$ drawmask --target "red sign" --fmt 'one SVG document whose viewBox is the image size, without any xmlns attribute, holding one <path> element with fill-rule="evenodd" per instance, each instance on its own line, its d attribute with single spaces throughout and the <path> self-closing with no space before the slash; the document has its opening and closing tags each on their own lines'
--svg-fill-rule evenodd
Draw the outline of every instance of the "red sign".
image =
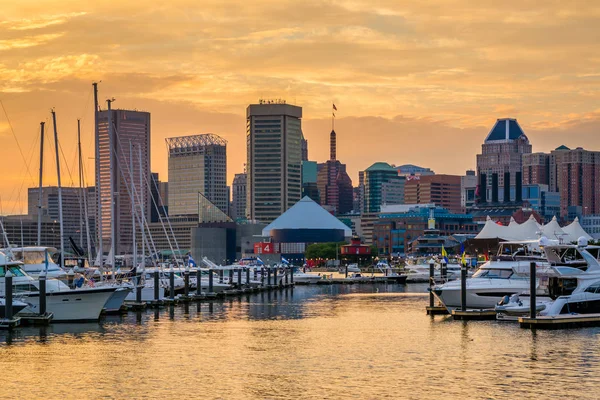
<svg viewBox="0 0 600 400">
<path fill-rule="evenodd" d="M 254 254 L 273 254 L 274 252 L 274 247 L 273 243 L 267 242 L 259 242 L 254 244 Z"/>
</svg>

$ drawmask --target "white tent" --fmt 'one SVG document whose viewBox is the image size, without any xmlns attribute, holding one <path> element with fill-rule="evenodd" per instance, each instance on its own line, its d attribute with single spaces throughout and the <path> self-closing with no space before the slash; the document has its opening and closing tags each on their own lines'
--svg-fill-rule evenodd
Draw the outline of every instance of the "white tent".
<svg viewBox="0 0 600 400">
<path fill-rule="evenodd" d="M 508 225 L 509 228 L 512 228 L 519 225 L 515 220 L 514 217 L 511 216 L 510 221 Z"/>
<path fill-rule="evenodd" d="M 579 237 L 584 237 L 589 240 L 593 239 L 581 226 L 577 217 L 576 217 L 572 223 L 563 227 L 562 229 L 569 237 L 569 241 L 577 241 Z"/>
<path fill-rule="evenodd" d="M 512 240 L 513 238 L 509 236 L 508 231 L 508 227 L 500 225 L 493 221 L 491 219 L 488 215 L 484 226 L 475 239 L 495 239 Z"/>
<path fill-rule="evenodd" d="M 542 234 L 549 239 L 553 240 L 557 240 L 565 242 L 569 242 L 573 240 L 570 237 L 570 235 L 566 234 L 559 224 L 555 216 L 554 216 L 550 222 L 546 224 L 542 227 Z M 576 240 L 578 239 L 573 239 Z"/>
<path fill-rule="evenodd" d="M 537 240 L 540 236 L 540 226 L 533 215 L 531 215 L 528 220 L 521 224 L 516 223 L 508 229 L 508 235 L 515 240 Z"/>
</svg>

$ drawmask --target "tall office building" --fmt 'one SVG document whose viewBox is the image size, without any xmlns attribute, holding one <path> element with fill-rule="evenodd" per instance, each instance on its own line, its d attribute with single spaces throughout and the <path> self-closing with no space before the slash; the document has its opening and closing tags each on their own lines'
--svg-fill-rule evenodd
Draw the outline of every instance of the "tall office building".
<svg viewBox="0 0 600 400">
<path fill-rule="evenodd" d="M 336 159 L 336 133 L 333 129 L 330 134 L 330 159 L 323 164 L 318 173 L 317 184 L 320 196 L 320 205 L 332 206 L 337 214 L 346 214 L 353 210 L 353 192 L 352 181 L 346 171 L 346 165 Z"/>
<path fill-rule="evenodd" d="M 160 217 L 164 217 L 168 215 L 168 208 L 167 204 L 168 198 L 168 189 L 167 182 L 161 182 L 159 178 L 159 174 L 152 172 L 151 175 L 151 222 L 160 222 Z"/>
<path fill-rule="evenodd" d="M 401 193 L 392 194 L 394 190 L 399 191 L 404 189 L 403 182 L 405 178 L 399 176 L 395 168 L 384 162 L 378 162 L 361 172 L 364 188 L 364 213 L 378 213 L 385 200 L 389 202 L 393 199 L 398 199 L 395 201 L 401 201 Z M 386 198 L 383 198 L 385 190 Z"/>
<path fill-rule="evenodd" d="M 523 154 L 522 159 L 522 169 L 523 185 L 535 185 L 540 184 L 545 185 L 549 185 L 549 165 L 550 155 L 545 153 L 532 153 L 528 154 Z"/>
<path fill-rule="evenodd" d="M 247 186 L 247 173 L 241 173 L 239 174 L 235 174 L 234 179 L 232 185 L 232 211 L 231 215 L 234 220 L 246 219 Z"/>
<path fill-rule="evenodd" d="M 101 215 L 97 216 L 97 228 L 101 226 L 104 254 L 109 252 L 111 240 L 111 224 L 115 224 L 115 241 L 116 245 L 115 254 L 120 254 L 132 251 L 132 226 L 133 218 L 130 191 L 133 187 L 137 205 L 144 203 L 145 218 L 150 219 L 150 193 L 149 189 L 150 175 L 150 113 L 146 112 L 117 109 L 110 110 L 113 127 L 112 132 L 112 150 L 109 146 L 109 110 L 98 112 L 97 126 L 96 183 L 96 192 L 98 196 L 98 203 L 101 207 Z M 114 199 L 115 209 L 114 219 L 111 219 L 111 199 Z M 133 167 L 130 172 L 130 142 L 133 148 L 132 156 L 133 160 Z M 111 154 L 114 159 L 113 170 L 111 174 L 110 162 Z M 114 185 L 115 193 L 111 194 L 111 178 Z M 142 182 L 140 186 L 140 163 L 142 174 Z M 141 161 L 138 153 L 141 148 Z"/>
<path fill-rule="evenodd" d="M 513 202 L 518 203 L 522 201 L 522 160 L 523 154 L 531 153 L 532 147 L 527 137 L 515 119 L 498 119 L 482 145 L 482 153 L 477 155 L 477 173 L 479 178 L 478 193 L 478 203 L 482 205 L 488 202 L 493 203 L 508 203 Z"/>
<path fill-rule="evenodd" d="M 252 104 L 247 107 L 247 215 L 249 219 L 267 223 L 271 222 L 282 214 L 301 199 L 301 186 L 302 134 L 301 126 L 302 108 L 297 106 L 287 104 L 282 100 L 268 101 L 261 100 L 258 104 Z"/>
<path fill-rule="evenodd" d="M 439 175 L 431 175 L 421 176 L 417 179 L 407 180 L 405 190 L 405 204 L 431 204 L 448 209 L 455 213 L 460 213 L 464 211 L 461 205 L 461 176 L 453 175 L 437 174 Z"/>
<path fill-rule="evenodd" d="M 550 153 L 549 168 L 549 191 L 560 192 L 560 213 L 562 217 L 568 217 L 569 207 L 581 207 L 581 214 L 587 215 L 600 213 L 600 152 L 584 150 L 583 148 L 570 149 L 565 146 L 561 146 Z"/>
<path fill-rule="evenodd" d="M 166 141 L 169 153 L 168 166 L 168 180 L 169 184 L 168 207 L 169 215 L 187 215 L 198 214 L 198 193 L 200 193 L 213 204 L 226 213 L 228 209 L 228 200 L 226 179 L 227 175 L 226 164 L 226 140 L 214 134 L 197 135 L 169 138 Z"/>
</svg>

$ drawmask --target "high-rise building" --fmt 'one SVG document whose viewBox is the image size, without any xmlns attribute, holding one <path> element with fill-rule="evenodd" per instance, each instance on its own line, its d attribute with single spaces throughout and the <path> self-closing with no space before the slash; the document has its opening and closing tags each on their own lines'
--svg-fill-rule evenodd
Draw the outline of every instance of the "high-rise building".
<svg viewBox="0 0 600 400">
<path fill-rule="evenodd" d="M 168 138 L 166 140 L 169 153 L 168 168 L 169 196 L 168 194 L 169 215 L 190 215 L 198 213 L 198 193 L 200 193 L 225 213 L 228 209 L 226 157 L 226 140 L 214 134 L 202 134 L 196 135 Z"/>
<path fill-rule="evenodd" d="M 364 181 L 364 213 L 376 213 L 380 211 L 380 208 L 383 203 L 382 193 L 383 195 L 384 184 L 394 181 L 400 181 L 405 179 L 399 176 L 397 170 L 385 162 L 377 162 L 362 172 Z M 392 186 L 388 184 L 387 188 L 392 188 Z"/>
<path fill-rule="evenodd" d="M 150 218 L 151 222 L 159 222 L 159 217 L 164 217 L 168 215 L 168 189 L 167 182 L 161 182 L 158 173 L 151 173 L 151 216 Z"/>
<path fill-rule="evenodd" d="M 301 143 L 301 154 L 302 152 L 301 159 L 303 161 L 308 161 L 308 140 L 303 137 L 302 136 Z"/>
<path fill-rule="evenodd" d="M 410 176 L 417 176 L 434 175 L 435 173 L 430 168 L 426 168 L 418 166 L 411 164 L 406 164 L 395 167 L 398 172 L 398 175 L 407 177 Z"/>
<path fill-rule="evenodd" d="M 104 254 L 109 252 L 111 241 L 112 224 L 115 223 L 115 241 L 116 245 L 115 254 L 120 254 L 132 251 L 132 224 L 133 220 L 131 195 L 135 198 L 137 205 L 144 203 L 145 218 L 150 219 L 150 192 L 149 188 L 150 178 L 150 113 L 146 112 L 117 109 L 98 111 L 97 129 L 96 182 L 96 191 L 101 213 L 97 218 L 98 231 L 101 227 Z M 114 199 L 115 218 L 111 218 L 111 203 Z M 112 122 L 112 129 L 109 131 L 109 112 Z M 111 153 L 114 160 L 113 169 L 111 172 Z M 111 193 L 111 178 L 114 185 L 114 193 Z M 143 177 L 140 183 L 140 164 Z M 133 159 L 133 168 L 130 168 L 130 159 Z M 112 140 L 108 137 L 110 131 L 112 131 Z M 139 149 L 141 149 L 141 161 L 139 155 Z M 130 143 L 132 149 L 130 153 Z"/>
<path fill-rule="evenodd" d="M 582 211 L 582 215 L 600 214 L 600 152 L 584 150 L 583 148 L 570 149 L 565 146 L 561 146 L 551 152 L 549 158 L 549 181 L 550 191 L 555 191 L 560 193 L 561 216 L 567 218 L 569 207 L 580 206 Z"/>
<path fill-rule="evenodd" d="M 527 137 L 515 119 L 498 119 L 482 145 L 482 153 L 477 155 L 477 172 L 479 180 L 478 191 L 478 203 L 482 205 L 486 203 L 507 203 L 514 202 L 518 203 L 522 201 L 522 155 L 531 153 L 532 148 Z"/>
<path fill-rule="evenodd" d="M 246 219 L 247 186 L 247 174 L 245 173 L 235 174 L 232 186 L 232 218 L 235 220 Z"/>
<path fill-rule="evenodd" d="M 523 185 L 535 185 L 539 184 L 544 185 L 549 185 L 549 173 L 550 175 L 549 165 L 550 155 L 545 153 L 538 153 L 522 154 L 522 171 Z"/>
<path fill-rule="evenodd" d="M 314 161 L 302 161 L 301 167 L 302 175 L 302 198 L 307 196 L 317 203 L 321 205 L 320 193 L 317 184 L 318 168 L 318 164 Z"/>
<path fill-rule="evenodd" d="M 475 205 L 476 199 L 477 177 L 475 171 L 471 170 L 467 170 L 465 176 L 461 176 L 461 207 L 468 213 Z"/>
<path fill-rule="evenodd" d="M 67 246 L 71 237 L 80 248 L 87 249 L 87 240 L 84 204 L 94 202 L 95 198 L 88 195 L 88 188 L 81 189 L 78 187 L 63 187 L 62 192 L 63 214 L 63 224 L 64 242 Z M 59 211 L 58 190 L 58 186 L 47 186 L 42 188 L 42 206 L 41 211 L 43 221 L 48 220 L 59 223 Z M 28 215 L 32 221 L 37 221 L 38 211 L 39 188 L 28 188 Z M 88 212 L 88 224 L 91 238 L 95 237 L 94 224 L 95 215 Z M 88 196 L 84 202 L 83 194 Z M 45 243 L 41 243 L 37 245 L 45 245 Z"/>
<path fill-rule="evenodd" d="M 323 164 L 318 173 L 317 184 L 319 190 L 321 205 L 333 207 L 337 214 L 346 214 L 353 210 L 353 192 L 352 181 L 346 171 L 346 165 L 336 159 L 336 133 L 333 129 L 330 134 L 330 159 Z"/>
<path fill-rule="evenodd" d="M 422 176 L 417 179 L 408 180 L 405 189 L 405 204 L 434 204 L 437 206 L 445 208 L 455 213 L 460 213 L 464 211 L 461 205 L 461 176 L 440 174 L 436 175 Z"/>
<path fill-rule="evenodd" d="M 247 214 L 250 219 L 266 223 L 271 222 L 299 201 L 301 197 L 301 190 L 302 132 L 301 128 L 302 108 L 297 106 L 287 104 L 282 100 L 268 101 L 261 100 L 259 104 L 252 104 L 247 107 L 247 210 Z"/>
</svg>

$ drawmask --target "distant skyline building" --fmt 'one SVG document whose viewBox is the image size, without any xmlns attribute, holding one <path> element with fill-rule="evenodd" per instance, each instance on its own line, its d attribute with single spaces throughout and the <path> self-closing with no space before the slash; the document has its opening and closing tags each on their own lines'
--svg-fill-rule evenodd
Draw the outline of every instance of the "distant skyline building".
<svg viewBox="0 0 600 400">
<path fill-rule="evenodd" d="M 353 190 L 352 181 L 346 171 L 346 165 L 341 163 L 337 158 L 336 152 L 337 146 L 336 132 L 333 129 L 330 133 L 330 159 L 323 164 L 318 173 L 317 184 L 319 191 L 321 205 L 333 207 L 336 214 L 346 214 L 353 210 Z"/>
<path fill-rule="evenodd" d="M 549 167 L 550 155 L 545 153 L 538 152 L 538 153 L 523 154 L 522 159 L 522 169 L 523 185 L 536 185 L 538 184 L 549 185 L 550 171 Z"/>
<path fill-rule="evenodd" d="M 472 170 L 468 170 L 464 176 L 461 176 L 461 206 L 467 213 L 475 206 L 476 202 L 477 179 L 476 172 Z"/>
<path fill-rule="evenodd" d="M 532 147 L 527 137 L 519 125 L 516 119 L 504 118 L 497 121 L 487 136 L 482 146 L 482 153 L 477 155 L 478 195 L 478 202 L 481 206 L 487 203 L 507 203 L 514 202 L 518 203 L 522 201 L 522 155 L 532 153 Z"/>
<path fill-rule="evenodd" d="M 101 216 L 97 216 L 97 227 L 102 226 L 103 251 L 106 255 L 110 251 L 112 224 L 115 223 L 115 254 L 121 254 L 132 251 L 132 203 L 130 193 L 136 193 L 136 204 L 144 203 L 145 219 L 150 219 L 150 157 L 151 120 L 149 112 L 119 109 L 98 111 L 97 130 L 97 150 L 95 166 L 96 170 L 96 192 L 98 196 L 98 204 L 101 204 Z M 115 161 L 113 165 L 112 177 L 114 184 L 115 194 L 111 193 L 111 153 Z M 112 122 L 112 141 L 109 136 L 109 112 Z M 130 143 L 133 148 L 131 155 L 133 162 L 133 167 L 130 172 Z M 110 212 L 113 199 L 115 206 L 115 214 L 113 219 Z M 141 163 L 142 183 L 140 188 L 140 165 Z M 139 149 L 141 149 L 141 161 L 139 155 Z"/>
<path fill-rule="evenodd" d="M 586 150 L 582 148 L 570 149 L 563 145 L 552 151 L 549 157 L 549 191 L 560 192 L 561 217 L 569 217 L 569 208 L 580 206 L 582 215 L 600 214 L 600 152 Z"/>
<path fill-rule="evenodd" d="M 159 217 L 164 217 L 168 215 L 168 182 L 162 182 L 159 178 L 159 174 L 152 172 L 151 175 L 151 213 L 150 222 L 159 222 Z"/>
<path fill-rule="evenodd" d="M 442 207 L 456 213 L 462 213 L 464 211 L 461 205 L 461 176 L 453 175 L 438 174 L 434 175 L 421 176 L 419 179 L 409 180 L 406 182 L 405 193 L 405 204 L 434 204 L 439 207 Z"/>
<path fill-rule="evenodd" d="M 246 219 L 247 188 L 247 173 L 238 173 L 240 174 L 235 174 L 232 185 L 232 219 L 237 220 Z"/>
<path fill-rule="evenodd" d="M 252 104 L 247 107 L 247 164 L 247 214 L 249 219 L 266 223 L 270 223 L 299 201 L 301 196 L 302 126 L 301 128 L 302 108 L 294 105 L 287 104 L 282 100 L 266 101 L 262 100 L 257 104 Z"/>
<path fill-rule="evenodd" d="M 321 205 L 320 194 L 317 184 L 318 168 L 318 164 L 314 161 L 307 161 L 302 161 L 302 197 L 308 196 L 314 201 Z"/>
<path fill-rule="evenodd" d="M 410 176 L 420 176 L 433 175 L 436 173 L 429 168 L 425 168 L 411 164 L 405 164 L 403 165 L 397 166 L 394 168 L 398 171 L 398 175 L 407 177 Z"/>
<path fill-rule="evenodd" d="M 395 181 L 397 182 L 405 179 L 399 176 L 397 170 L 386 162 L 377 162 L 362 172 L 364 183 L 364 213 L 378 213 L 383 203 L 383 199 L 382 197 L 384 184 Z"/>
<path fill-rule="evenodd" d="M 226 151 L 227 141 L 219 136 L 210 133 L 204 134 L 167 138 L 166 141 L 169 153 L 168 168 L 169 195 L 168 197 L 169 215 L 189 215 L 198 214 L 198 193 L 200 193 L 213 204 L 226 213 L 228 209 L 229 201 L 227 193 L 227 160 Z"/>
</svg>

